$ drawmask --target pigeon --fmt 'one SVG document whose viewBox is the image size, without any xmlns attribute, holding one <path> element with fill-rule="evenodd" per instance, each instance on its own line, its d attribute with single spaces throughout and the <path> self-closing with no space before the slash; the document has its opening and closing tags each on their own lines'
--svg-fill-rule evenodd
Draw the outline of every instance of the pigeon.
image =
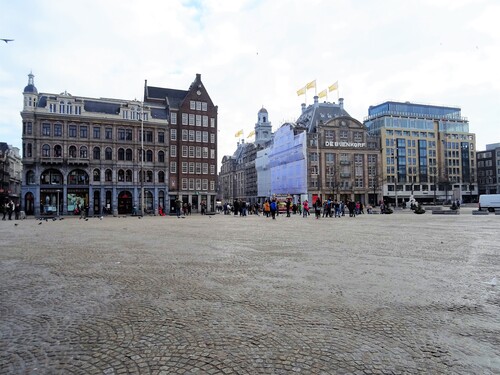
<svg viewBox="0 0 500 375">
<path fill-rule="evenodd" d="M 85 221 L 88 221 L 88 218 L 86 218 Z"/>
<path fill-rule="evenodd" d="M 42 222 L 41 222 L 39 223 L 38 224 L 38 225 L 42 225 Z"/>
<path fill-rule="evenodd" d="M 18 226 L 18 223 L 13 224 L 16 226 Z"/>
</svg>

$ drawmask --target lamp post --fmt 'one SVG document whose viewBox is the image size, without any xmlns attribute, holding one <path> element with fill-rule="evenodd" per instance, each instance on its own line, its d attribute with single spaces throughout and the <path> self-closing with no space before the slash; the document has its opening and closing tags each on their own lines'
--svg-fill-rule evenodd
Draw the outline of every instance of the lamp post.
<svg viewBox="0 0 500 375">
<path fill-rule="evenodd" d="M 57 192 L 56 207 L 57 217 L 59 217 L 59 200 L 60 202 L 59 197 L 60 190 L 59 189 L 55 191 Z"/>
<path fill-rule="evenodd" d="M 144 214 L 144 101 L 142 101 L 141 104 L 141 215 L 143 218 Z"/>
</svg>

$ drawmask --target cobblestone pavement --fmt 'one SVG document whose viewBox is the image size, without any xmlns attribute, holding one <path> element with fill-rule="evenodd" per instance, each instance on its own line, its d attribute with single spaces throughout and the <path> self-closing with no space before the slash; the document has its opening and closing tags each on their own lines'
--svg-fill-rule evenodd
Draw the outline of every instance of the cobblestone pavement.
<svg viewBox="0 0 500 375">
<path fill-rule="evenodd" d="M 192 216 L 181 220 L 174 217 L 125 217 L 82 220 L 71 218 L 55 221 L 0 221 L 0 374 L 421 374 L 500 374 L 500 287 L 487 284 L 494 276 L 500 277 L 500 215 L 474 216 L 464 208 L 461 215 L 417 215 L 400 212 L 390 215 L 362 215 L 356 218 L 279 217 L 275 220 L 252 216 Z"/>
</svg>

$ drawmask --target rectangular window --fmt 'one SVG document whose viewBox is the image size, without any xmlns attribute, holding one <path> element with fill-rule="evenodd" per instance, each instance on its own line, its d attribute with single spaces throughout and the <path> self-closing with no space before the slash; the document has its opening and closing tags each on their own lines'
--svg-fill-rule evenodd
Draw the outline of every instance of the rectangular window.
<svg viewBox="0 0 500 375">
<path fill-rule="evenodd" d="M 105 139 L 112 139 L 112 128 L 105 128 Z"/>
<path fill-rule="evenodd" d="M 189 125 L 194 126 L 195 124 L 195 115 L 193 114 L 189 114 Z"/>
<path fill-rule="evenodd" d="M 210 136 L 210 143 L 215 143 L 215 133 L 211 133 Z"/>
<path fill-rule="evenodd" d="M 196 110 L 201 111 L 202 107 L 202 103 L 198 101 L 196 103 Z"/>
<path fill-rule="evenodd" d="M 208 147 L 203 147 L 202 150 L 202 157 L 204 158 L 208 158 Z"/>
<path fill-rule="evenodd" d="M 184 113 L 182 113 L 182 125 L 188 125 L 188 114 Z"/>
<path fill-rule="evenodd" d="M 171 145 L 170 148 L 170 157 L 177 157 L 177 146 L 175 145 Z"/>
<path fill-rule="evenodd" d="M 175 161 L 171 161 L 170 164 L 170 173 L 174 174 L 177 173 L 177 163 Z"/>
<path fill-rule="evenodd" d="M 190 142 L 194 142 L 195 140 L 195 131 L 193 130 L 189 130 L 189 140 Z"/>
<path fill-rule="evenodd" d="M 202 102 L 202 111 L 207 111 L 207 102 Z"/>
<path fill-rule="evenodd" d="M 196 149 L 196 158 L 201 158 L 202 156 L 201 147 L 197 146 Z"/>
<path fill-rule="evenodd" d="M 125 130 L 123 129 L 118 129 L 118 140 L 125 140 L 126 138 L 125 134 Z"/>
<path fill-rule="evenodd" d="M 202 139 L 201 134 L 203 132 L 199 131 L 196 131 L 196 142 L 201 142 Z"/>
<path fill-rule="evenodd" d="M 210 118 L 210 125 L 213 129 L 215 126 L 215 118 Z"/>
<path fill-rule="evenodd" d="M 184 129 L 182 129 L 182 141 L 188 141 L 188 130 Z"/>
<path fill-rule="evenodd" d="M 184 146 L 183 144 L 182 149 L 182 157 L 184 158 L 188 157 L 188 146 Z"/>
<path fill-rule="evenodd" d="M 172 141 L 176 141 L 177 139 L 177 129 L 171 129 L 170 132 L 170 140 Z"/>
<path fill-rule="evenodd" d="M 165 141 L 165 135 L 163 131 L 159 131 L 158 134 L 158 143 L 164 143 Z"/>
<path fill-rule="evenodd" d="M 188 162 L 182 162 L 182 171 L 180 171 L 184 174 L 187 174 L 188 172 Z"/>
<path fill-rule="evenodd" d="M 202 169 L 201 168 L 201 163 L 196 163 L 196 174 L 201 174 Z"/>
<path fill-rule="evenodd" d="M 213 164 L 211 165 L 210 166 L 210 174 L 213 175 L 215 174 L 215 167 L 217 167 Z"/>
<path fill-rule="evenodd" d="M 62 125 L 60 124 L 55 124 L 54 127 L 54 136 L 57 137 L 62 137 Z"/>
<path fill-rule="evenodd" d="M 214 191 L 215 189 L 215 181 L 210 181 L 210 191 Z"/>
<path fill-rule="evenodd" d="M 201 179 L 196 179 L 196 190 L 201 190 L 202 186 L 202 184 Z"/>
<path fill-rule="evenodd" d="M 189 190 L 194 190 L 194 179 L 189 179 Z"/>
<path fill-rule="evenodd" d="M 342 130 L 339 132 L 340 138 L 340 139 L 345 140 L 348 138 L 348 131 L 346 130 Z"/>
<path fill-rule="evenodd" d="M 202 142 L 207 143 L 208 143 L 208 133 L 207 131 L 203 131 L 202 134 Z"/>
<path fill-rule="evenodd" d="M 195 147 L 193 146 L 189 146 L 189 156 L 190 158 L 194 158 L 195 154 Z"/>
<path fill-rule="evenodd" d="M 26 132 L 29 136 L 30 135 L 32 134 L 32 130 L 33 126 L 32 127 L 32 122 L 28 122 L 27 125 Z"/>
<path fill-rule="evenodd" d="M 87 126 L 80 126 L 80 138 L 87 138 L 88 136 L 88 130 Z"/>
<path fill-rule="evenodd" d="M 153 141 L 153 132 L 151 131 L 146 131 L 145 134 L 145 141 L 148 142 L 152 143 Z"/>
<path fill-rule="evenodd" d="M 93 138 L 96 139 L 100 139 L 100 132 L 101 128 L 99 127 L 93 127 Z"/>
<path fill-rule="evenodd" d="M 187 190 L 188 188 L 188 180 L 187 178 L 183 178 L 181 181 L 182 190 Z"/>
<path fill-rule="evenodd" d="M 190 108 L 191 110 L 195 110 L 196 109 L 196 105 L 195 101 L 190 101 Z"/>
<path fill-rule="evenodd" d="M 77 129 L 76 125 L 69 125 L 68 130 L 68 136 L 74 138 L 76 138 L 77 134 Z"/>
<path fill-rule="evenodd" d="M 202 190 L 208 190 L 208 179 L 203 179 L 202 182 Z"/>
<path fill-rule="evenodd" d="M 203 127 L 208 127 L 208 116 L 204 115 L 202 117 L 202 123 Z"/>
<path fill-rule="evenodd" d="M 208 163 L 202 163 L 202 173 L 204 174 L 208 174 Z"/>
<path fill-rule="evenodd" d="M 171 112 L 170 117 L 171 123 L 172 125 L 176 125 L 177 123 L 177 113 L 175 112 Z"/>
<path fill-rule="evenodd" d="M 201 115 L 197 115 L 195 116 L 196 120 L 196 126 L 200 126 L 202 125 L 201 122 Z"/>
<path fill-rule="evenodd" d="M 190 174 L 194 174 L 195 167 L 195 163 L 194 162 L 190 162 L 189 165 L 189 172 Z"/>
<path fill-rule="evenodd" d="M 42 136 L 50 136 L 51 134 L 51 124 L 47 123 L 43 123 L 42 126 Z"/>
<path fill-rule="evenodd" d="M 210 152 L 210 157 L 211 159 L 215 159 L 215 149 L 211 149 Z"/>
</svg>

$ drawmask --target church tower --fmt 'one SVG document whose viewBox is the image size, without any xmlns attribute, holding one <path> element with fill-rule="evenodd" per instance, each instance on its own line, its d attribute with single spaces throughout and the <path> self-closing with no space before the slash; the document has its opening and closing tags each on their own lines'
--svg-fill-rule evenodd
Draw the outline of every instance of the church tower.
<svg viewBox="0 0 500 375">
<path fill-rule="evenodd" d="M 268 112 L 263 106 L 258 113 L 258 122 L 256 123 L 254 128 L 255 132 L 255 142 L 256 146 L 262 145 L 271 140 L 272 138 L 272 126 L 269 121 Z"/>
</svg>

